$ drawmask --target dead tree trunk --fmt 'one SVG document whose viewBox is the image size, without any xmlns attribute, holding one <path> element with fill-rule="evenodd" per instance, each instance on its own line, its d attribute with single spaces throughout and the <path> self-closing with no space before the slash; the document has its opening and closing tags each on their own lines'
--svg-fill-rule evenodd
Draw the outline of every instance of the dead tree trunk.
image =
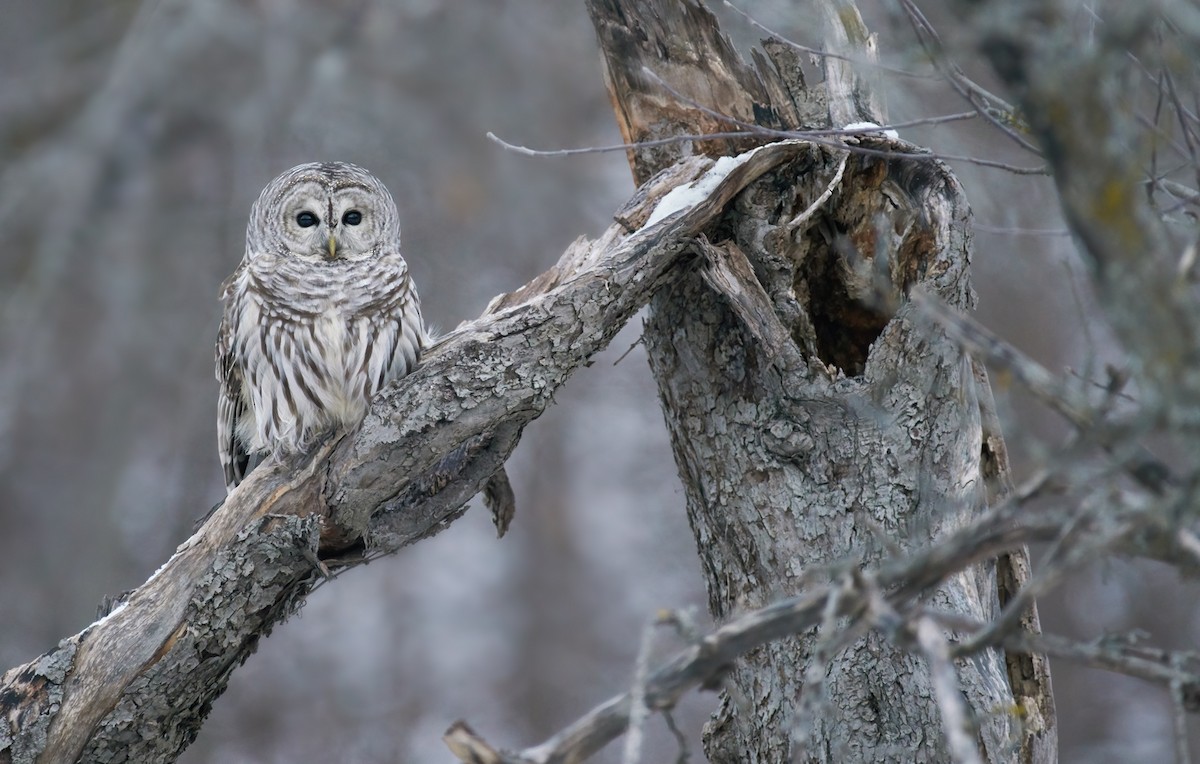
<svg viewBox="0 0 1200 764">
<path fill-rule="evenodd" d="M 807 148 L 746 190 L 697 245 L 693 265 L 653 296 L 645 334 L 706 579 L 711 613 L 720 621 L 798 592 L 813 577 L 853 577 L 887 558 L 927 547 L 983 509 L 1001 490 L 1007 472 L 985 374 L 907 299 L 921 289 L 959 310 L 971 309 L 969 208 L 950 170 L 902 141 L 875 134 Z M 806 85 L 795 50 L 770 41 L 752 69 L 743 63 L 696 0 L 589 0 L 618 124 L 628 142 L 743 129 L 747 137 L 660 145 L 629 152 L 634 176 L 639 183 L 682 157 L 686 145 L 699 154 L 728 155 L 771 139 L 749 128 L 810 129 L 874 117 L 873 95 L 840 64 L 827 67 L 828 87 Z M 927 661 L 907 643 L 899 613 L 878 612 L 842 634 L 836 623 L 756 649 L 733 665 L 734 694 L 726 694 L 704 737 L 711 761 L 946 761 L 952 758 Z M 1012 659 L 993 649 L 956 666 L 969 713 L 966 732 L 987 762 L 1046 761 L 1054 758 L 1054 719 L 1046 664 Z M 985 623 L 993 620 L 1025 568 L 1021 555 L 1002 561 L 1005 591 L 998 590 L 995 564 L 979 564 L 928 589 L 917 603 Z M 829 4 L 834 40 L 870 42 L 851 3 Z"/>
</svg>

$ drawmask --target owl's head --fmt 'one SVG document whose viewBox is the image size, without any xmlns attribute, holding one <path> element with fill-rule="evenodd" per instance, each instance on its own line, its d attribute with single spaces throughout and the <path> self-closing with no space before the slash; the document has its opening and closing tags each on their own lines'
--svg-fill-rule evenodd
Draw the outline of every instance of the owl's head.
<svg viewBox="0 0 1200 764">
<path fill-rule="evenodd" d="M 323 162 L 298 165 L 282 174 L 265 187 L 252 209 L 247 232 L 247 254 L 251 257 L 261 252 L 294 257 L 316 263 L 331 263 L 366 259 L 387 251 L 398 252 L 400 232 L 396 207 L 391 195 L 380 181 L 364 169 L 345 162 Z"/>
</svg>

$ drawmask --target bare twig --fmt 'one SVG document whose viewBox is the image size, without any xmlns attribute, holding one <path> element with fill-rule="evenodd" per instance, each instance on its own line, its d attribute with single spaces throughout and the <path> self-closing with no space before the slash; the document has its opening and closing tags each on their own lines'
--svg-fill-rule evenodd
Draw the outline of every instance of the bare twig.
<svg viewBox="0 0 1200 764">
<path fill-rule="evenodd" d="M 616 360 L 614 360 L 612 365 L 615 366 L 619 364 L 640 345 L 644 343 L 644 335 L 640 335 Z"/>
<path fill-rule="evenodd" d="M 1018 227 L 995 226 L 974 222 L 972 226 L 975 231 L 983 233 L 1002 235 L 1029 236 L 1060 237 L 1070 236 L 1070 231 L 1064 228 L 1060 229 L 1038 229 Z"/>
<path fill-rule="evenodd" d="M 661 712 L 668 730 L 674 738 L 678 747 L 678 754 L 676 758 L 676 764 L 686 764 L 690 759 L 690 752 L 686 736 L 678 726 L 675 720 L 674 715 L 669 709 L 665 709 Z"/>
<path fill-rule="evenodd" d="M 919 41 L 935 65 L 955 91 L 976 109 L 981 117 L 1000 130 L 1020 146 L 1036 155 L 1041 155 L 1041 150 L 1022 135 L 1026 128 L 1018 116 L 1014 107 L 969 79 L 958 66 L 948 60 L 939 34 L 912 0 L 900 0 L 901 6 L 908 16 Z M 1003 116 L 1003 120 L 998 117 L 997 112 Z"/>
<path fill-rule="evenodd" d="M 702 134 L 678 135 L 667 138 L 643 141 L 635 143 L 566 149 L 546 150 L 533 149 L 507 142 L 490 131 L 485 136 L 506 150 L 526 156 L 535 157 L 563 157 L 626 151 L 630 149 L 669 145 L 687 141 L 723 140 L 749 137 L 745 131 L 736 131 Z"/>
<path fill-rule="evenodd" d="M 1183 681 L 1177 678 L 1171 681 L 1169 685 L 1169 690 L 1172 703 L 1172 717 L 1176 754 L 1176 764 L 1190 764 L 1191 760 L 1186 719 L 1186 707 Z M 1177 654 L 1172 657 L 1172 668 L 1179 672 L 1182 662 L 1182 657 Z"/>
<path fill-rule="evenodd" d="M 486 134 L 488 139 L 505 149 L 525 156 L 551 158 L 615 152 L 695 141 L 724 140 L 758 136 L 775 139 L 807 139 L 818 145 L 845 150 L 855 154 L 891 159 L 903 159 L 917 161 L 940 161 L 963 162 L 1004 171 L 1019 175 L 1044 175 L 1048 173 L 1044 166 L 1030 167 L 975 157 L 919 151 L 900 151 L 884 150 L 827 139 L 821 136 L 850 136 L 878 134 L 882 129 L 892 129 L 896 126 L 887 127 L 858 128 L 850 130 L 794 131 L 771 130 L 757 127 L 753 130 L 681 135 L 639 142 L 567 149 L 533 149 L 508 142 L 490 132 Z"/>
<path fill-rule="evenodd" d="M 1065 385 L 1043 367 L 994 335 L 969 317 L 955 312 L 922 290 L 914 290 L 910 299 L 969 350 L 987 362 L 1011 374 L 1041 401 L 1079 428 L 1091 431 L 1102 446 L 1105 442 L 1097 428 L 1099 422 L 1089 401 L 1072 388 Z M 1126 470 L 1144 487 L 1159 495 L 1164 494 L 1177 480 L 1167 465 L 1152 455 L 1145 447 L 1129 443 L 1126 437 L 1123 446 L 1131 451 Z"/>
<path fill-rule="evenodd" d="M 966 642 L 951 649 L 951 658 L 960 658 L 982 649 L 1001 647 L 1007 650 L 1032 654 L 1040 654 L 1139 679 L 1168 689 L 1174 684 L 1178 686 L 1183 707 L 1189 713 L 1200 712 L 1200 659 L 1193 653 L 1174 652 L 1140 646 L 1127 639 L 1104 636 L 1088 642 L 1080 642 L 1056 635 L 1011 632 L 994 635 L 997 641 L 988 643 L 973 640 L 968 648 Z M 987 626 L 953 614 L 925 610 L 925 614 L 944 626 L 963 631 L 979 630 Z"/>
<path fill-rule="evenodd" d="M 645 700 L 646 683 L 654 635 L 659 621 L 655 619 L 647 623 L 643 628 L 638 652 L 635 663 L 634 676 L 629 695 L 630 699 L 629 728 L 625 737 L 622 764 L 639 764 L 644 736 L 644 725 L 650 713 Z"/>
<path fill-rule="evenodd" d="M 1167 92 L 1175 109 L 1180 128 L 1186 147 L 1186 153 L 1195 169 L 1197 185 L 1200 185 L 1200 162 L 1198 158 L 1196 141 L 1193 134 L 1193 126 L 1186 117 L 1187 108 L 1182 104 L 1176 85 L 1175 79 L 1169 68 L 1164 67 L 1163 74 L 1167 88 Z"/>
<path fill-rule="evenodd" d="M 787 225 L 788 231 L 794 231 L 806 222 L 827 202 L 841 182 L 846 166 L 849 155 L 848 153 L 843 155 L 839 162 L 834 176 L 822 194 L 807 208 L 790 221 Z"/>
<path fill-rule="evenodd" d="M 917 618 L 914 628 L 916 639 L 927 660 L 950 752 L 956 764 L 984 764 L 978 749 L 972 738 L 970 718 L 959 687 L 958 677 L 951 660 L 949 644 L 941 629 L 931 618 Z"/>
</svg>

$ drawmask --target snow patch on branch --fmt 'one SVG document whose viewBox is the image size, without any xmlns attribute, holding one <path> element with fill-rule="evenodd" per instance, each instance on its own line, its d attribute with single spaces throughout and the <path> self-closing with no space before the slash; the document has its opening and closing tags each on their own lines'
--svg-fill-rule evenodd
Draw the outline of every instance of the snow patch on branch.
<svg viewBox="0 0 1200 764">
<path fill-rule="evenodd" d="M 846 125 L 840 129 L 844 131 L 864 131 L 874 129 L 890 139 L 898 140 L 899 138 L 897 130 L 883 129 L 881 125 L 873 122 L 857 122 Z"/>
<path fill-rule="evenodd" d="M 763 147 L 759 147 L 734 157 L 720 157 L 706 173 L 691 183 L 674 188 L 660 200 L 644 226 L 650 226 L 681 210 L 690 209 L 708 197 L 717 186 L 729 173 L 749 159 L 752 155 Z"/>
<path fill-rule="evenodd" d="M 675 187 L 660 199 L 643 227 L 647 228 L 682 210 L 688 210 L 705 201 L 715 190 L 719 184 L 737 168 L 745 163 L 758 152 L 771 147 L 787 144 L 806 143 L 802 140 L 788 139 L 762 145 L 733 157 L 721 157 L 700 177 L 692 182 Z"/>
</svg>

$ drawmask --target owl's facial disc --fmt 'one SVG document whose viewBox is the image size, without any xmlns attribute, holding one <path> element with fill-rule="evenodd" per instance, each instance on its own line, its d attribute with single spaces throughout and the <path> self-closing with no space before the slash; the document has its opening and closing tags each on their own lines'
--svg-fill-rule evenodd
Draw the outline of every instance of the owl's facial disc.
<svg viewBox="0 0 1200 764">
<path fill-rule="evenodd" d="M 293 188 L 278 211 L 287 241 L 289 254 L 314 262 L 332 262 L 338 260 L 357 260 L 376 255 L 381 244 L 382 232 L 370 188 L 354 185 L 331 188 L 327 185 L 314 180 L 300 182 Z"/>
</svg>

